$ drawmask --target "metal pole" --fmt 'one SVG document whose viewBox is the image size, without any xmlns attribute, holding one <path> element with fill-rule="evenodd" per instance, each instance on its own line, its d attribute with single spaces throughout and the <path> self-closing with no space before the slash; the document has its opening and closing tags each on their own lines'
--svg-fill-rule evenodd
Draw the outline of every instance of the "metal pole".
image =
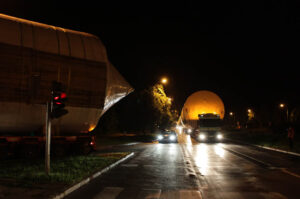
<svg viewBox="0 0 300 199">
<path fill-rule="evenodd" d="M 50 173 L 50 153 L 51 135 L 51 119 L 50 114 L 52 107 L 52 101 L 49 105 L 49 102 L 47 102 L 46 111 L 46 132 L 45 136 L 46 136 L 45 155 L 45 170 L 47 175 L 51 174 Z"/>
<path fill-rule="evenodd" d="M 289 115 L 288 106 L 287 108 L 287 112 L 286 110 L 287 116 L 287 123 L 289 123 Z"/>
</svg>

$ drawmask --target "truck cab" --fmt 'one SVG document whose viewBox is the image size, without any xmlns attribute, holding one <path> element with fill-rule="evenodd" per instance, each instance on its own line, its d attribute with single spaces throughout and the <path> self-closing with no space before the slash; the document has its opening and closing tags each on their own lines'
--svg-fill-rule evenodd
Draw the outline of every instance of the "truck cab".
<svg viewBox="0 0 300 199">
<path fill-rule="evenodd" d="M 194 136 L 197 140 L 201 142 L 212 141 L 218 141 L 218 142 L 223 140 L 223 136 L 222 131 L 223 122 L 221 118 L 220 119 L 220 115 L 216 114 L 206 113 L 208 114 L 200 114 L 198 115 L 199 119 L 198 120 L 197 127 L 195 130 Z"/>
</svg>

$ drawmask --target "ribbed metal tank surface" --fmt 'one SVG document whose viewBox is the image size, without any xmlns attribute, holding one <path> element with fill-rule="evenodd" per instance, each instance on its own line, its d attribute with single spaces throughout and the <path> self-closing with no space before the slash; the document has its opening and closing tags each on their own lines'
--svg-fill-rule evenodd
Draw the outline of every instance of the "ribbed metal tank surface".
<svg viewBox="0 0 300 199">
<path fill-rule="evenodd" d="M 0 134 L 26 132 L 32 132 L 41 133 L 44 126 L 46 103 L 50 95 L 51 85 L 52 81 L 60 81 L 66 88 L 68 97 L 67 108 L 69 113 L 61 118 L 53 121 L 53 134 L 68 133 L 72 134 L 91 131 L 97 124 L 101 116 L 108 108 L 133 91 L 132 87 L 125 80 L 108 60 L 105 47 L 97 36 L 90 34 L 43 24 L 0 14 Z"/>
</svg>

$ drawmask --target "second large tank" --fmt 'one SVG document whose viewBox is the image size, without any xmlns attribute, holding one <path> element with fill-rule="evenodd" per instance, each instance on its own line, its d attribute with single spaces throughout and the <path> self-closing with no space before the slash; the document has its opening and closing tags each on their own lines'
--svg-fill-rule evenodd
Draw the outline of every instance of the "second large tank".
<svg viewBox="0 0 300 199">
<path fill-rule="evenodd" d="M 225 111 L 224 104 L 221 98 L 216 94 L 210 91 L 206 90 L 202 90 L 196 92 L 189 96 L 185 102 L 181 112 L 180 119 L 180 123 L 195 128 L 197 124 L 198 118 L 199 120 L 199 115 L 204 114 L 212 114 L 219 115 L 222 120 L 224 117 Z"/>
</svg>

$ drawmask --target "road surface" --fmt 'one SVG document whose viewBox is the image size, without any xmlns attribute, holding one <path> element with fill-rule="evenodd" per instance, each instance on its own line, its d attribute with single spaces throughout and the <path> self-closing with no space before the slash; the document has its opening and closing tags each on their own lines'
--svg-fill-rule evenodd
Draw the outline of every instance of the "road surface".
<svg viewBox="0 0 300 199">
<path fill-rule="evenodd" d="M 188 135 L 182 134 L 179 137 L 179 144 L 144 144 L 115 148 L 116 151 L 135 151 L 135 156 L 81 188 L 67 196 L 68 199 L 144 199 L 245 199 L 300 199 L 300 158 L 243 145 L 239 145 L 231 143 L 199 143 L 193 140 Z"/>
</svg>

